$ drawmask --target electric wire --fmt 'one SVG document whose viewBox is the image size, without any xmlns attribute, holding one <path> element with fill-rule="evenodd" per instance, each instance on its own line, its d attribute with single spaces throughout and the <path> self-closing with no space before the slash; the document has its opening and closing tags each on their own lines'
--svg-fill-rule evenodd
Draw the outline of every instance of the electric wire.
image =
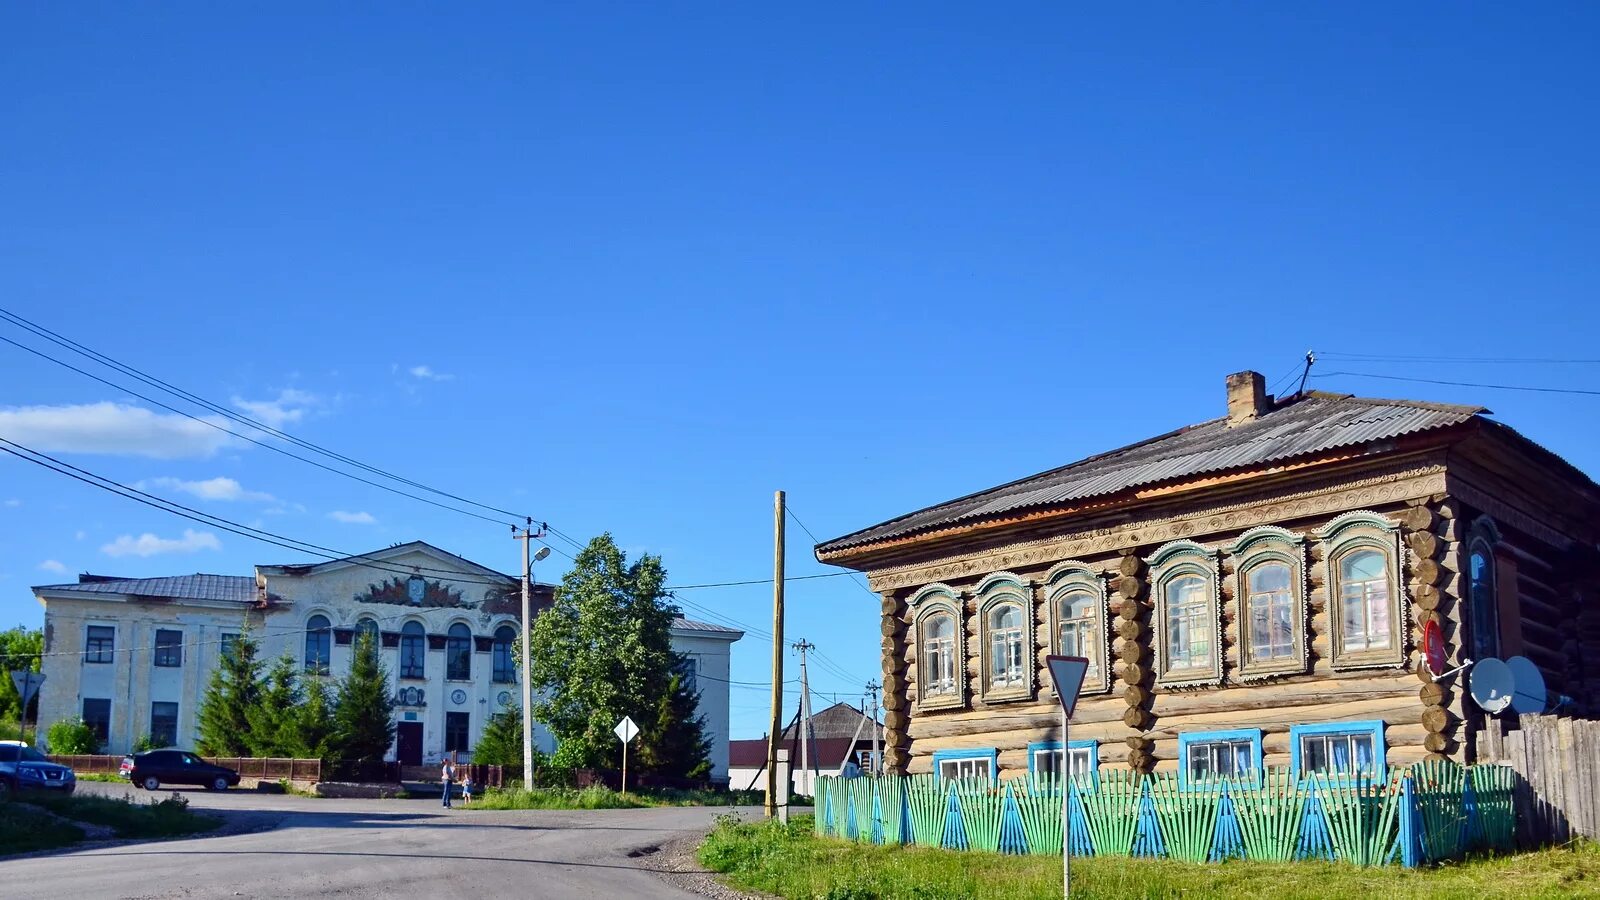
<svg viewBox="0 0 1600 900">
<path fill-rule="evenodd" d="M 1570 364 L 1593 365 L 1600 364 L 1600 359 L 1586 358 L 1485 357 L 1449 356 L 1413 356 L 1353 353 L 1334 351 L 1315 351 L 1318 356 L 1358 361 L 1381 362 L 1440 362 L 1463 363 L 1508 364 Z"/>
<path fill-rule="evenodd" d="M 1359 377 L 1392 381 L 1420 383 L 1438 385 L 1527 392 L 1600 396 L 1600 390 L 1509 385 L 1503 384 L 1465 382 L 1460 381 L 1389 375 L 1374 373 L 1346 371 L 1336 371 L 1311 376 L 1315 378 Z"/>
</svg>

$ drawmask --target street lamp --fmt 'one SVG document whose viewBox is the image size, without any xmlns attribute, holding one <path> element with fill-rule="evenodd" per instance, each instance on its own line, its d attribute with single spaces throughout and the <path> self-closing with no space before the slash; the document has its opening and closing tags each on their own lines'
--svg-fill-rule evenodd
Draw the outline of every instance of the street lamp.
<svg viewBox="0 0 1600 900">
<path fill-rule="evenodd" d="M 523 750 L 523 781 L 525 790 L 531 790 L 533 785 L 533 748 L 531 710 L 531 615 L 530 602 L 532 578 L 532 563 L 544 560 L 551 552 L 549 546 L 542 546 L 529 560 L 529 536 L 525 531 L 523 540 L 522 618 L 522 670 L 521 674 Z"/>
</svg>

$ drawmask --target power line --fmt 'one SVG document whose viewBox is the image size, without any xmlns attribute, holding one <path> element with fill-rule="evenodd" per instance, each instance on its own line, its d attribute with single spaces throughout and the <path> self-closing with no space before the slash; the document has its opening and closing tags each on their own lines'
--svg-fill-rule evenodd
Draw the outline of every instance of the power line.
<svg viewBox="0 0 1600 900">
<path fill-rule="evenodd" d="M 494 586 L 504 586 L 511 578 L 501 581 L 475 579 L 454 571 L 423 566 L 400 568 L 384 565 L 365 554 L 352 554 L 245 525 L 168 500 L 85 470 L 7 439 L 0 437 L 0 450 L 18 458 L 114 494 L 179 517 L 265 543 L 335 561 L 342 561 L 393 574 L 410 575 L 419 570 L 449 574 L 453 582 Z"/>
<path fill-rule="evenodd" d="M 485 510 L 516 518 L 534 518 L 470 499 L 379 468 L 293 435 L 273 426 L 237 412 L 149 374 L 42 326 L 1 307 L 0 318 L 94 362 L 234 421 L 340 462 L 408 486 Z M 8 339 L 7 342 L 118 389 L 124 389 L 36 350 Z M 578 546 L 570 537 L 561 536 Z"/>
<path fill-rule="evenodd" d="M 1393 381 L 1422 383 L 1438 385 L 1530 392 L 1600 396 L 1600 390 L 1591 390 L 1571 388 L 1559 388 L 1464 382 L 1459 381 L 1388 375 L 1374 373 L 1343 371 L 1337 371 L 1313 376 L 1319 378 L 1328 378 L 1344 376 L 1369 378 Z"/>
<path fill-rule="evenodd" d="M 1333 351 L 1315 351 L 1320 356 L 1351 360 L 1379 362 L 1445 362 L 1468 363 L 1513 364 L 1576 364 L 1593 365 L 1600 364 L 1600 359 L 1580 358 L 1487 357 L 1437 356 L 1414 356 L 1348 353 Z"/>
<path fill-rule="evenodd" d="M 773 584 L 773 578 L 700 584 L 680 585 L 671 586 L 664 589 L 669 591 L 759 585 Z M 854 574 L 850 572 L 833 572 L 801 576 L 785 576 L 785 583 L 798 581 L 836 577 Z"/>
</svg>

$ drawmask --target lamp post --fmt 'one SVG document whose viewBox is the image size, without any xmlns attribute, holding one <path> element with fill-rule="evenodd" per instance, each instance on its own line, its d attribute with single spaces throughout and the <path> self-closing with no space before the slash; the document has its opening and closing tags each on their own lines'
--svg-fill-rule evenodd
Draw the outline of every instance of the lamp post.
<svg viewBox="0 0 1600 900">
<path fill-rule="evenodd" d="M 530 558 L 530 540 L 543 534 L 543 528 L 536 534 L 526 527 L 519 535 L 513 527 L 513 536 L 521 540 L 523 545 L 523 570 L 521 600 L 522 629 L 521 678 L 523 761 L 523 781 L 525 790 L 532 789 L 533 769 L 533 748 L 531 710 L 532 693 L 531 688 L 531 603 L 532 563 L 544 560 L 550 553 L 549 546 L 543 546 Z"/>
</svg>

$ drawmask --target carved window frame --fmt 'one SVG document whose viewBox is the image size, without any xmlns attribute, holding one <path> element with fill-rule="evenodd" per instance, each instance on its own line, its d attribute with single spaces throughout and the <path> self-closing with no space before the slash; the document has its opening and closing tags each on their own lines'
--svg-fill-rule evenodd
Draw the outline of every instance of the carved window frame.
<svg viewBox="0 0 1600 900">
<path fill-rule="evenodd" d="M 1399 525 L 1374 511 L 1360 510 L 1339 515 L 1317 534 L 1323 549 L 1325 604 L 1330 640 L 1331 667 L 1336 671 L 1402 667 L 1406 664 L 1410 634 L 1409 601 L 1405 586 Z M 1339 573 L 1339 563 L 1344 556 L 1359 549 L 1372 549 L 1383 553 L 1390 582 L 1389 610 L 1391 639 L 1389 648 L 1344 651 L 1343 635 L 1342 585 Z"/>
<path fill-rule="evenodd" d="M 1500 656 L 1503 642 L 1503 629 L 1500 619 L 1499 564 L 1494 551 L 1501 538 L 1498 528 L 1489 516 L 1483 515 L 1475 519 L 1467 534 L 1463 589 L 1468 601 L 1466 618 L 1469 625 L 1473 656 L 1480 659 Z M 1474 596 L 1471 563 L 1473 555 L 1480 551 L 1487 561 L 1488 611 L 1488 625 L 1492 632 L 1492 640 L 1486 643 L 1478 630 L 1486 623 L 1480 622 L 1479 597 Z"/>
<path fill-rule="evenodd" d="M 1036 650 L 1036 622 L 1032 589 L 1026 580 L 1010 572 L 998 572 L 985 577 L 975 588 L 979 621 L 980 695 L 987 702 L 1033 699 L 1037 673 Z M 1021 685 L 992 686 L 992 649 L 990 617 L 1000 606 L 1017 606 L 1022 616 L 1021 653 Z"/>
<path fill-rule="evenodd" d="M 966 630 L 963 612 L 964 604 L 958 591 L 944 584 L 936 583 L 921 588 L 908 599 L 912 621 L 910 654 L 917 664 L 916 705 L 919 710 L 963 708 L 968 704 L 968 682 L 966 670 Z M 926 664 L 923 635 L 926 621 L 939 613 L 953 617 L 953 659 L 954 689 L 949 693 L 930 695 L 927 689 L 929 671 Z"/>
<path fill-rule="evenodd" d="M 1049 633 L 1047 645 L 1053 655 L 1063 653 L 1059 643 L 1061 619 L 1059 606 L 1061 601 L 1075 593 L 1086 592 L 1091 596 L 1095 617 L 1094 625 L 1098 636 L 1092 645 L 1094 652 L 1089 670 L 1085 675 L 1080 695 L 1107 693 L 1111 688 L 1110 667 L 1109 596 L 1105 580 L 1100 574 L 1083 562 L 1069 560 L 1056 565 L 1047 572 L 1043 581 Z M 1053 684 L 1050 688 L 1051 696 L 1055 694 Z"/>
<path fill-rule="evenodd" d="M 1150 569 L 1153 592 L 1153 647 L 1156 666 L 1156 684 L 1166 687 L 1185 687 L 1221 684 L 1223 676 L 1223 644 L 1221 630 L 1221 601 L 1217 551 L 1189 540 L 1178 540 L 1164 545 L 1145 560 Z M 1170 666 L 1166 631 L 1167 609 L 1166 586 L 1173 580 L 1189 575 L 1200 576 L 1208 584 L 1210 601 L 1207 605 L 1212 644 L 1210 665 L 1205 667 L 1188 667 L 1175 671 Z"/>
<path fill-rule="evenodd" d="M 1308 670 L 1309 652 L 1308 606 L 1307 599 L 1308 589 L 1303 536 L 1276 526 L 1260 526 L 1244 532 L 1229 550 L 1234 566 L 1233 587 L 1239 638 L 1231 650 L 1237 653 L 1237 673 L 1240 681 L 1255 681 L 1278 676 L 1302 674 Z M 1252 619 L 1250 605 L 1249 573 L 1256 567 L 1270 562 L 1288 565 L 1290 575 L 1292 641 L 1295 651 L 1289 658 L 1256 663 L 1250 659 Z"/>
</svg>

